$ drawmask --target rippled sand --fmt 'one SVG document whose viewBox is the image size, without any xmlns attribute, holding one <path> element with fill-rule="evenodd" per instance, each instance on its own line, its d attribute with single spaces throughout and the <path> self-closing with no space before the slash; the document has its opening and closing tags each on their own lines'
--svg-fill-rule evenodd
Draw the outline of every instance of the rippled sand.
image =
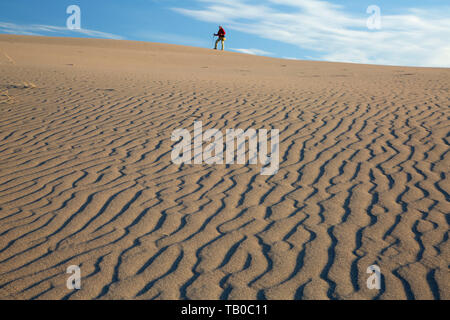
<svg viewBox="0 0 450 320">
<path fill-rule="evenodd" d="M 450 69 L 390 67 L 274 59 L 198 48 L 127 41 L 32 37 L 0 35 L 0 298 L 7 299 L 329 299 L 450 299 L 449 261 L 450 163 L 449 139 L 450 117 Z M 174 165 L 171 160 L 171 132 L 182 127 L 192 131 L 194 121 L 202 121 L 204 128 L 280 129 L 280 169 L 275 176 L 260 175 L 260 165 Z M 382 272 L 382 290 L 368 290 L 366 269 L 376 263 Z M 82 290 L 67 290 L 67 266 L 80 265 Z"/>
</svg>

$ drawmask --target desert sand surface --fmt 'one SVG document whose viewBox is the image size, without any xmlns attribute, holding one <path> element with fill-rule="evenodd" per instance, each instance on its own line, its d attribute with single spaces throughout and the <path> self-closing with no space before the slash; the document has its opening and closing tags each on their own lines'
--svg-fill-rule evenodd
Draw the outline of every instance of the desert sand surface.
<svg viewBox="0 0 450 320">
<path fill-rule="evenodd" d="M 395 67 L 276 59 L 200 48 L 128 41 L 0 35 L 0 299 L 450 299 L 449 196 L 450 69 Z M 172 131 L 183 128 L 193 131 L 194 121 L 202 121 L 203 128 L 279 129 L 280 165 L 276 175 L 260 175 L 261 165 L 175 164 L 171 162 Z M 81 266 L 81 290 L 69 290 L 66 286 L 69 265 Z M 367 289 L 368 267 L 375 264 L 382 270 L 382 289 Z"/>
</svg>

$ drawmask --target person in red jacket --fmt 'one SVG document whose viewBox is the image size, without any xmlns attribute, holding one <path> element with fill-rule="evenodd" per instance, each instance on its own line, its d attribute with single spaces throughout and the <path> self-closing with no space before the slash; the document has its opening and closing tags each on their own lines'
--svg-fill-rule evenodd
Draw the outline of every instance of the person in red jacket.
<svg viewBox="0 0 450 320">
<path fill-rule="evenodd" d="M 218 36 L 218 39 L 216 40 L 214 49 L 217 50 L 217 47 L 220 40 L 221 44 L 221 50 L 224 50 L 224 42 L 226 39 L 225 37 L 226 33 L 222 26 L 219 26 L 219 29 L 216 35 L 215 33 L 214 36 Z"/>
</svg>

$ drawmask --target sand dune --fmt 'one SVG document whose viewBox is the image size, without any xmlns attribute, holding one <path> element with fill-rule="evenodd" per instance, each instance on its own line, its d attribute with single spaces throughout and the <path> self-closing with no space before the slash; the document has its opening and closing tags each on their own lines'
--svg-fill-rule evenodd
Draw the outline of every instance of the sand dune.
<svg viewBox="0 0 450 320">
<path fill-rule="evenodd" d="M 0 35 L 0 299 L 450 299 L 449 259 L 450 165 L 449 139 L 450 117 L 450 70 L 360 65 L 275 59 L 198 48 L 126 41 L 35 37 Z M 194 121 L 201 121 L 206 128 L 280 129 L 280 169 L 274 176 L 260 175 L 260 165 L 173 165 L 171 133 L 177 128 L 193 129 Z M 375 263 L 382 271 L 382 286 L 380 291 L 366 288 L 367 268 Z M 68 290 L 66 267 L 79 264 L 82 275 L 82 290 Z"/>
</svg>

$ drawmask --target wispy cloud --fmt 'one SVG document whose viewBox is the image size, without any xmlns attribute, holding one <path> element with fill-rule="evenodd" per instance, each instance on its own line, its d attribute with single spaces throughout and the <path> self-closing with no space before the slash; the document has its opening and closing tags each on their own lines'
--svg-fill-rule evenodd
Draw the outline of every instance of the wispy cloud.
<svg viewBox="0 0 450 320">
<path fill-rule="evenodd" d="M 71 30 L 67 28 L 58 26 L 31 24 L 33 25 L 21 25 L 13 23 L 4 22 L 0 22 L 0 33 L 4 33 L 24 35 L 46 35 L 50 34 L 61 35 L 81 35 L 98 38 L 115 39 L 125 39 L 118 35 L 113 34 L 100 31 L 85 29 L 79 29 Z"/>
<path fill-rule="evenodd" d="M 344 7 L 327 1 L 311 0 L 261 0 L 256 3 L 245 0 L 198 0 L 201 9 L 172 8 L 177 12 L 201 21 L 225 23 L 228 28 L 264 38 L 294 45 L 300 48 L 316 52 L 314 59 L 332 61 L 397 65 L 450 67 L 450 21 L 448 14 L 450 6 L 431 9 L 407 9 L 401 14 L 382 15 L 382 30 L 368 30 L 366 12 L 356 15 L 346 12 Z"/>
<path fill-rule="evenodd" d="M 251 48 L 250 49 L 240 48 L 231 48 L 231 50 L 247 54 L 256 55 L 270 55 L 273 53 L 262 50 Z"/>
</svg>

